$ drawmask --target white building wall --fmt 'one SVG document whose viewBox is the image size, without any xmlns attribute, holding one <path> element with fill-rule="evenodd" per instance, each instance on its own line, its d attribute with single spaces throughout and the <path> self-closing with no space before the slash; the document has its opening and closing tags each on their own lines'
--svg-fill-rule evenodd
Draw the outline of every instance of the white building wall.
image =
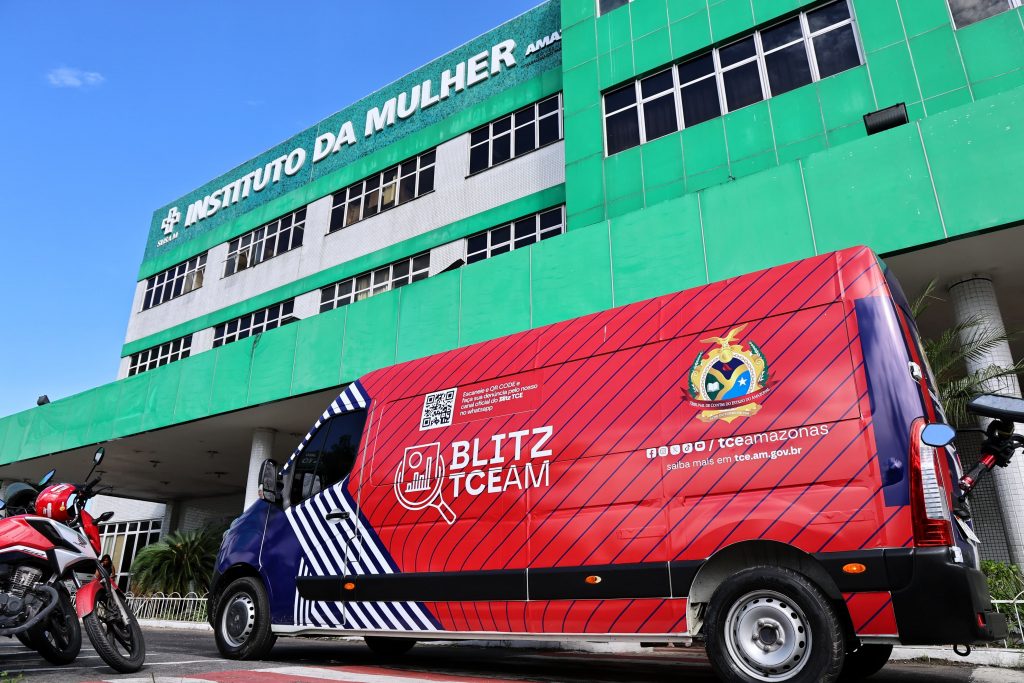
<svg viewBox="0 0 1024 683">
<path fill-rule="evenodd" d="M 91 500 L 89 504 L 89 511 L 94 517 L 108 511 L 113 511 L 115 515 L 110 522 L 143 520 L 163 518 L 166 506 L 162 503 L 109 496 L 100 495 Z"/>
<path fill-rule="evenodd" d="M 228 246 L 225 242 L 208 250 L 204 287 L 142 312 L 145 281 L 138 282 L 125 342 L 131 342 L 255 296 L 342 263 L 564 182 L 564 142 L 558 142 L 468 178 L 469 134 L 438 145 L 434 191 L 332 234 L 328 234 L 332 197 L 324 197 L 308 204 L 303 246 L 229 277 L 222 277 Z M 212 335 L 193 335 L 192 354 L 212 348 Z M 302 302 L 300 318 L 313 313 L 306 302 Z M 122 363 L 120 378 L 127 375 L 127 364 Z"/>
</svg>

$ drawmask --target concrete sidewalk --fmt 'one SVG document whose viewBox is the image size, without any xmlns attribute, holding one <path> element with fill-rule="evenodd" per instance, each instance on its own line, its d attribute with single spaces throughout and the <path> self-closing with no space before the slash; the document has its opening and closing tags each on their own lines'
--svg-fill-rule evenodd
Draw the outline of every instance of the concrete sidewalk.
<svg viewBox="0 0 1024 683">
<path fill-rule="evenodd" d="M 903 661 L 912 660 L 950 662 L 968 665 L 1007 668 L 1024 669 L 1024 650 L 1001 648 L 974 648 L 967 657 L 962 657 L 956 654 L 951 647 L 929 646 L 909 647 L 899 646 L 894 648 L 890 661 Z"/>
</svg>

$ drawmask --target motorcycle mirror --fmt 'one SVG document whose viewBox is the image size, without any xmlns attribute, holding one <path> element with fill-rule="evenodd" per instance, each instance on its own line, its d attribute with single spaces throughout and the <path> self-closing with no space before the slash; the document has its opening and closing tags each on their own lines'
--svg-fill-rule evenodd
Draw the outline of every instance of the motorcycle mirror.
<svg viewBox="0 0 1024 683">
<path fill-rule="evenodd" d="M 94 465 L 99 465 L 102 461 L 104 457 L 105 451 L 104 447 L 99 447 L 96 451 L 94 455 L 93 460 Z"/>
<path fill-rule="evenodd" d="M 0 510 L 2 510 L 6 508 L 6 502 L 2 499 L 0 499 Z"/>
<path fill-rule="evenodd" d="M 939 423 L 933 423 L 925 426 L 920 437 L 924 443 L 930 446 L 941 448 L 946 446 L 953 441 L 956 435 L 955 430 L 948 425 Z"/>
<path fill-rule="evenodd" d="M 40 479 L 37 486 L 42 487 L 46 486 L 52 479 L 55 475 L 56 471 L 55 469 L 51 469 Z"/>
<path fill-rule="evenodd" d="M 103 523 L 109 520 L 116 514 L 112 511 L 106 511 L 100 515 L 95 519 L 96 523 Z"/>
<path fill-rule="evenodd" d="M 69 511 L 73 509 L 77 500 L 77 492 L 72 492 L 66 500 L 66 507 Z"/>
<path fill-rule="evenodd" d="M 1024 422 L 1024 399 L 1015 397 L 992 394 L 985 394 L 976 397 L 969 402 L 967 407 L 968 411 L 984 417 L 1009 420 L 1015 422 Z"/>
</svg>

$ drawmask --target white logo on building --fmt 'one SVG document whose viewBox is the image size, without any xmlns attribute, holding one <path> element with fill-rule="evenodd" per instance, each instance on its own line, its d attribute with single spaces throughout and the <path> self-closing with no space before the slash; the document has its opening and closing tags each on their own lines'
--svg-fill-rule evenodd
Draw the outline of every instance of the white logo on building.
<svg viewBox="0 0 1024 683">
<path fill-rule="evenodd" d="M 166 217 L 162 220 L 161 227 L 164 235 L 170 235 L 173 231 L 175 225 L 181 221 L 181 214 L 178 208 L 176 206 L 170 208 Z"/>
</svg>

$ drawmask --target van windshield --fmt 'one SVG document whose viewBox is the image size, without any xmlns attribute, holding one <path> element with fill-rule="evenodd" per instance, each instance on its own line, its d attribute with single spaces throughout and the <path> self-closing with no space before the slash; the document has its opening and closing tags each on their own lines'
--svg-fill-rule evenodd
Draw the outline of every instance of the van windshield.
<svg viewBox="0 0 1024 683">
<path fill-rule="evenodd" d="M 292 470 L 292 480 L 289 489 L 289 505 L 295 505 L 344 479 L 353 468 L 367 414 L 366 410 L 359 410 L 334 417 L 322 424 L 297 459 Z"/>
</svg>

